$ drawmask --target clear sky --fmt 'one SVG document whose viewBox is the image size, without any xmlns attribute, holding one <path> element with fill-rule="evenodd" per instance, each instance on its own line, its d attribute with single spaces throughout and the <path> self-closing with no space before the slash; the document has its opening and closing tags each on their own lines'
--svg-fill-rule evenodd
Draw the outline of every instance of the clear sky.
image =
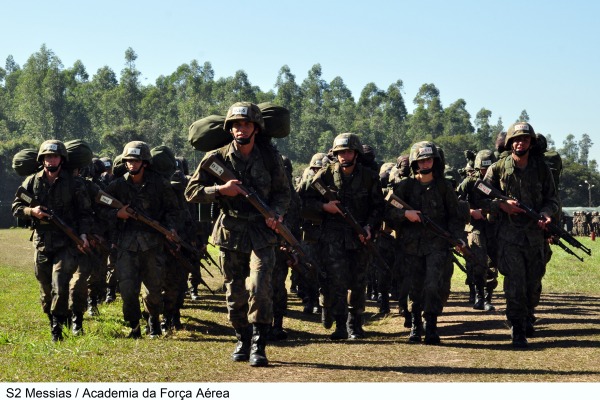
<svg viewBox="0 0 600 400">
<path fill-rule="evenodd" d="M 473 120 L 480 108 L 492 110 L 492 124 L 501 116 L 506 127 L 517 119 L 523 109 L 527 110 L 532 125 L 537 131 L 551 136 L 559 148 L 567 134 L 574 134 L 577 140 L 586 132 L 594 143 L 590 157 L 600 161 L 600 124 L 597 120 L 600 64 L 600 2 L 585 0 L 488 1 L 484 0 L 360 1 L 282 1 L 251 0 L 203 1 L 180 0 L 162 1 L 57 1 L 10 1 L 2 5 L 2 33 L 0 37 L 0 66 L 10 54 L 21 67 L 44 44 L 60 58 L 66 69 L 81 59 L 91 77 L 101 67 L 107 65 L 119 75 L 124 65 L 124 51 L 131 46 L 138 56 L 136 67 L 142 74 L 142 84 L 153 84 L 158 76 L 171 74 L 182 64 L 195 60 L 212 64 L 216 78 L 232 76 L 237 70 L 245 70 L 251 83 L 265 91 L 272 90 L 280 68 L 288 64 L 299 85 L 314 64 L 321 63 L 324 80 L 328 82 L 339 75 L 357 99 L 365 85 L 373 81 L 383 91 L 399 79 L 404 82 L 404 98 L 410 112 L 414 107 L 413 100 L 421 84 L 432 83 L 439 89 L 444 108 L 462 97 Z"/>
</svg>

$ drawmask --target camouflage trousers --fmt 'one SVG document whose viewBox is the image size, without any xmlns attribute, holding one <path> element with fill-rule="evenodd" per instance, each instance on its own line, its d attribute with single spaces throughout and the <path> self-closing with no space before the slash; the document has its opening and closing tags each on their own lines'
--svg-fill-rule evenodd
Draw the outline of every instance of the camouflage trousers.
<svg viewBox="0 0 600 400">
<path fill-rule="evenodd" d="M 320 305 L 329 308 L 333 316 L 340 316 L 350 312 L 354 314 L 363 314 L 365 310 L 366 296 L 367 272 L 371 257 L 364 246 L 355 250 L 348 250 L 334 241 L 332 242 L 323 240 L 320 249 L 320 256 L 321 268 L 325 270 L 326 277 L 320 283 Z"/>
<path fill-rule="evenodd" d="M 410 267 L 411 282 L 409 294 L 412 304 L 412 312 L 418 312 L 422 311 L 432 315 L 440 315 L 443 310 L 443 305 L 447 297 L 445 293 L 449 292 L 448 267 L 450 253 L 448 249 L 435 250 L 428 254 L 423 256 L 410 255 L 410 254 L 405 255 L 405 262 Z"/>
<path fill-rule="evenodd" d="M 40 299 L 42 308 L 44 313 L 64 317 L 70 316 L 69 307 L 70 282 L 78 266 L 78 250 L 71 246 L 67 246 L 51 251 L 42 251 L 36 250 L 34 255 L 35 271 L 35 275 L 40 287 Z"/>
<path fill-rule="evenodd" d="M 285 286 L 289 268 L 288 263 L 287 265 L 288 258 L 282 250 L 277 249 L 275 252 L 276 256 L 275 259 L 276 259 L 272 275 L 273 299 L 273 315 L 276 317 L 282 317 L 287 315 L 287 301 L 288 299 L 286 286 Z"/>
<path fill-rule="evenodd" d="M 272 276 L 275 260 L 275 249 L 272 245 L 258 250 L 254 250 L 250 253 L 242 253 L 221 248 L 220 255 L 226 290 L 226 301 L 229 319 L 235 329 L 242 329 L 250 323 L 271 324 L 273 317 L 273 299 Z"/>
<path fill-rule="evenodd" d="M 187 269 L 180 265 L 176 258 L 165 248 L 164 256 L 166 260 L 163 270 L 163 312 L 165 316 L 172 316 L 184 306 L 185 294 L 187 290 L 187 278 L 189 273 Z M 190 261 L 199 271 L 199 260 Z"/>
<path fill-rule="evenodd" d="M 396 254 L 395 249 L 395 240 L 391 235 L 384 233 L 380 233 L 377 238 L 375 243 L 379 252 L 390 268 L 388 271 L 373 257 L 371 265 L 375 270 L 375 272 L 377 287 L 379 293 L 386 294 L 390 293 L 392 287 L 392 283 L 397 281 L 397 272 L 395 269 L 395 258 Z"/>
<path fill-rule="evenodd" d="M 90 298 L 96 301 L 103 299 L 106 293 L 106 288 L 107 284 L 106 280 L 107 268 L 109 254 L 105 253 L 99 254 L 95 253 L 89 257 L 90 269 L 90 273 L 87 285 L 88 293 Z"/>
<path fill-rule="evenodd" d="M 517 319 L 523 319 L 533 314 L 535 307 L 539 304 L 542 288 L 542 278 L 545 273 L 545 254 L 543 245 L 537 246 L 523 246 L 505 242 L 501 242 L 499 249 L 499 271 L 504 277 L 504 291 L 506 299 L 506 316 L 508 320 Z"/>
<path fill-rule="evenodd" d="M 478 286 L 485 287 L 489 289 L 495 289 L 498 284 L 497 278 L 498 272 L 494 262 L 497 258 L 493 255 L 494 247 L 489 245 L 489 240 L 497 240 L 494 238 L 489 238 L 484 234 L 479 231 L 475 230 L 468 234 L 468 244 L 471 250 L 477 259 L 482 261 L 486 265 L 482 265 L 466 260 L 465 265 L 467 271 L 469 283 Z"/>
<path fill-rule="evenodd" d="M 92 273 L 94 256 L 90 256 L 79 253 L 78 256 L 78 266 L 70 282 L 69 305 L 69 309 L 74 313 L 82 313 L 86 310 L 88 293 L 88 280 Z"/>
<path fill-rule="evenodd" d="M 116 265 L 117 277 L 120 291 L 123 302 L 123 314 L 125 321 L 132 323 L 137 323 L 142 317 L 140 302 L 141 286 L 144 285 L 143 302 L 145 311 L 152 317 L 158 317 L 162 311 L 162 260 L 158 253 L 158 248 L 154 247 L 144 251 L 131 251 L 119 249 L 117 256 Z"/>
</svg>

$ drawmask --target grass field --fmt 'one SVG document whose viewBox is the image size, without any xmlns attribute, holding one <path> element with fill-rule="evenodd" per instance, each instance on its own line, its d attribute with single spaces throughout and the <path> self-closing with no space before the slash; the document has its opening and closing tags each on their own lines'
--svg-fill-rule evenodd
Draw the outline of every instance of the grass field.
<svg viewBox="0 0 600 400">
<path fill-rule="evenodd" d="M 366 317 L 367 339 L 337 344 L 328 340 L 329 331 L 320 326 L 318 315 L 306 315 L 301 312 L 301 301 L 290 294 L 290 311 L 284 322 L 290 334 L 288 341 L 269 344 L 267 351 L 270 362 L 269 368 L 251 368 L 245 363 L 232 363 L 229 358 L 235 342 L 232 329 L 227 321 L 223 294 L 212 295 L 203 290 L 203 299 L 195 303 L 186 298 L 186 307 L 182 312 L 185 329 L 156 340 L 126 340 L 128 328 L 123 324 L 120 301 L 100 307 L 101 316 L 85 319 L 86 336 L 78 337 L 67 336 L 63 343 L 51 343 L 48 324 L 39 304 L 38 286 L 33 273 L 30 231 L 20 229 L 0 230 L 0 364 L 0 382 L 489 382 L 600 382 L 600 299 L 599 242 L 583 238 L 582 242 L 594 251 L 582 264 L 556 247 L 545 278 L 542 302 L 537 313 L 539 320 L 537 337 L 530 339 L 530 349 L 523 351 L 513 351 L 503 316 L 504 306 L 501 292 L 495 302 L 497 310 L 491 313 L 476 311 L 468 307 L 464 274 L 457 269 L 453 278 L 453 292 L 448 305 L 439 320 L 440 346 L 410 345 L 406 342 L 408 332 L 396 314 L 385 316 L 378 315 L 376 302 L 369 302 Z M 220 287 L 219 275 L 214 270 L 215 278 L 206 278 L 212 288 Z"/>
</svg>

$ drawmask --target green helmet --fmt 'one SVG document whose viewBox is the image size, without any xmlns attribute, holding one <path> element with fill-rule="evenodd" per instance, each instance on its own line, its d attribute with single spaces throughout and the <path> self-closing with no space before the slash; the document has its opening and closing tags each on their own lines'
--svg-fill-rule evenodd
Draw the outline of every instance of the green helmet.
<svg viewBox="0 0 600 400">
<path fill-rule="evenodd" d="M 137 160 L 146 161 L 150 164 L 152 161 L 152 156 L 151 151 L 149 147 L 145 142 L 141 141 L 131 141 L 125 145 L 121 158 L 122 161 L 131 160 Z"/>
<path fill-rule="evenodd" d="M 264 120 L 260 108 L 256 105 L 250 102 L 237 102 L 230 107 L 227 113 L 223 126 L 225 131 L 229 132 L 234 121 L 238 121 L 242 120 L 252 122 L 261 129 L 259 130 L 264 132 L 265 128 Z"/>
<path fill-rule="evenodd" d="M 482 169 L 489 168 L 495 161 L 496 163 L 496 158 L 494 154 L 491 150 L 480 150 L 475 157 L 474 166 L 475 169 Z"/>
<path fill-rule="evenodd" d="M 504 144 L 506 148 L 510 148 L 510 141 L 516 137 L 526 135 L 531 137 L 531 146 L 535 143 L 536 139 L 536 135 L 534 129 L 529 123 L 525 122 L 518 122 L 513 124 L 508 128 Z"/>
<path fill-rule="evenodd" d="M 309 166 L 311 168 L 322 168 L 323 166 L 323 158 L 327 157 L 326 153 L 317 153 L 312 156 Z"/>
<path fill-rule="evenodd" d="M 63 157 L 63 161 L 68 161 L 68 153 L 64 143 L 58 140 L 47 140 L 42 143 L 39 149 L 37 157 L 37 161 L 41 163 L 43 160 L 43 156 L 47 154 L 57 154 Z"/>
<path fill-rule="evenodd" d="M 356 150 L 359 154 L 363 154 L 364 152 L 360 139 L 356 134 L 352 133 L 342 133 L 337 136 L 334 140 L 332 151 L 335 156 L 336 151 L 347 150 Z"/>
<path fill-rule="evenodd" d="M 441 160 L 437 147 L 432 142 L 426 141 L 422 141 L 414 144 L 411 148 L 409 155 L 409 164 L 412 168 L 414 162 L 415 163 L 420 160 L 431 158 L 436 158 Z"/>
</svg>

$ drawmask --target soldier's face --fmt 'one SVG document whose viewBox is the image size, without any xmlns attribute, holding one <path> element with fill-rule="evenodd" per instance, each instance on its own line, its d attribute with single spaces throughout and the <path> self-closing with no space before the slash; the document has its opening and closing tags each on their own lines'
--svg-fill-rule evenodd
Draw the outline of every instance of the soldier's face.
<svg viewBox="0 0 600 400">
<path fill-rule="evenodd" d="M 519 136 L 515 137 L 512 141 L 512 145 L 511 146 L 513 151 L 518 152 L 524 152 L 528 150 L 530 146 L 531 142 L 531 137 L 527 135 L 521 135 L 523 136 Z"/>
<path fill-rule="evenodd" d="M 255 126 L 254 122 L 241 120 L 239 121 L 234 121 L 232 124 L 231 132 L 235 141 L 240 144 L 244 145 L 249 143 L 252 139 L 255 132 Z"/>
<path fill-rule="evenodd" d="M 353 163 L 355 156 L 356 158 L 356 154 L 355 150 L 347 149 L 344 150 L 341 150 L 337 152 L 336 151 L 336 155 L 340 164 L 344 165 L 346 163 Z"/>
<path fill-rule="evenodd" d="M 44 167 L 58 167 L 61 161 L 61 156 L 57 154 L 46 154 L 44 157 Z"/>
<path fill-rule="evenodd" d="M 418 169 L 421 170 L 427 170 L 432 168 L 433 166 L 434 161 L 433 158 L 428 158 L 420 160 L 417 161 Z"/>
</svg>

